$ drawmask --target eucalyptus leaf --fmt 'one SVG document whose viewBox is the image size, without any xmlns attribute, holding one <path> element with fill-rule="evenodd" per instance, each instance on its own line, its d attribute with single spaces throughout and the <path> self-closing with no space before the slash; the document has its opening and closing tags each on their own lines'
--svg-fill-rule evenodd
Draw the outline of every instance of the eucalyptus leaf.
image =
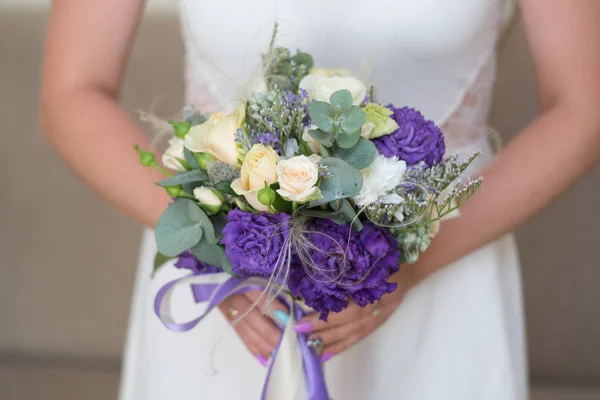
<svg viewBox="0 0 600 400">
<path fill-rule="evenodd" d="M 225 193 L 231 195 L 237 195 L 233 190 L 231 187 L 231 182 L 226 181 L 217 182 L 214 186 L 215 189 L 223 193 Z"/>
<path fill-rule="evenodd" d="M 193 170 L 182 173 L 169 178 L 164 180 L 157 183 L 160 186 L 175 186 L 186 183 L 198 182 L 202 182 L 208 180 L 208 176 L 205 171 L 198 169 L 193 169 Z"/>
<path fill-rule="evenodd" d="M 191 182 L 189 183 L 185 183 L 181 185 L 184 191 L 193 196 L 193 192 L 195 188 L 202 186 L 202 182 Z"/>
<path fill-rule="evenodd" d="M 336 209 L 339 217 L 349 224 L 352 223 L 352 228 L 356 231 L 362 231 L 363 226 L 360 219 L 356 218 L 357 214 L 351 204 L 347 199 L 343 199 L 335 201 L 335 208 L 332 204 L 332 208 Z"/>
<path fill-rule="evenodd" d="M 184 147 L 184 155 L 186 163 L 193 169 L 199 169 L 199 165 L 197 160 L 195 156 L 188 148 Z"/>
<path fill-rule="evenodd" d="M 167 256 L 159 252 L 157 252 L 154 259 L 152 277 L 156 274 L 158 270 L 162 267 L 170 260 L 174 258 L 174 257 Z"/>
<path fill-rule="evenodd" d="M 325 206 L 332 201 L 336 199 L 334 194 L 332 192 L 325 190 L 321 189 L 321 194 L 322 198 L 317 200 L 314 200 L 309 203 L 309 208 L 312 207 L 321 206 Z"/>
<path fill-rule="evenodd" d="M 352 96 L 350 92 L 346 89 L 342 89 L 333 93 L 330 97 L 330 103 L 335 109 L 343 112 L 347 112 L 351 110 L 352 104 Z"/>
<path fill-rule="evenodd" d="M 348 149 L 354 147 L 358 142 L 361 137 L 360 135 L 360 131 L 357 131 L 353 133 L 339 133 L 336 137 L 336 142 L 338 146 L 344 149 Z"/>
<path fill-rule="evenodd" d="M 307 53 L 299 52 L 290 58 L 294 62 L 299 65 L 303 65 L 306 67 L 306 71 L 310 70 L 313 66 L 313 59 L 311 55 Z"/>
<path fill-rule="evenodd" d="M 209 265 L 217 266 L 221 265 L 225 254 L 223 248 L 217 244 L 211 243 L 206 240 L 201 240 L 200 242 L 190 249 L 193 255 L 199 260 Z"/>
<path fill-rule="evenodd" d="M 319 128 L 323 131 L 331 133 L 333 129 L 333 125 L 335 117 L 335 111 L 331 105 L 325 102 L 319 101 L 311 101 L 308 106 L 308 110 L 311 121 Z"/>
<path fill-rule="evenodd" d="M 223 256 L 223 258 L 221 261 L 221 267 L 223 270 L 225 272 L 233 276 L 237 276 L 236 275 L 233 271 L 233 266 L 231 262 L 227 256 Z"/>
<path fill-rule="evenodd" d="M 318 129 L 315 130 L 311 129 L 312 130 L 308 130 L 309 135 L 316 140 L 321 144 L 328 147 L 332 145 L 332 141 L 333 137 L 331 132 L 326 132 L 322 130 Z"/>
<path fill-rule="evenodd" d="M 190 219 L 200 225 L 203 231 L 203 240 L 206 240 L 210 243 L 214 243 L 217 241 L 214 228 L 211 221 L 204 211 L 198 206 L 195 202 L 188 200 L 187 205 L 187 211 Z"/>
<path fill-rule="evenodd" d="M 221 214 L 218 214 L 214 215 L 209 217 L 209 218 L 213 226 L 214 231 L 216 236 L 220 237 L 222 236 L 222 232 L 227 222 L 225 215 Z"/>
<path fill-rule="evenodd" d="M 338 147 L 333 152 L 333 157 L 340 158 L 348 163 L 355 168 L 360 170 L 365 168 L 372 164 L 376 156 L 377 152 L 375 145 L 370 140 L 360 137 L 356 145 L 348 149 Z"/>
<path fill-rule="evenodd" d="M 345 224 L 346 222 L 345 218 L 335 211 L 329 210 L 326 211 L 317 209 L 301 209 L 297 211 L 299 214 L 315 218 L 325 218 L 330 219 L 339 224 Z"/>
<path fill-rule="evenodd" d="M 360 130 L 366 121 L 366 115 L 364 111 L 360 107 L 356 106 L 352 106 L 348 112 L 344 114 L 344 117 L 340 125 L 342 130 L 346 133 L 353 133 Z"/>
<path fill-rule="evenodd" d="M 331 192 L 333 195 L 333 200 L 344 198 L 357 195 L 361 190 L 363 181 L 359 170 L 353 167 L 345 161 L 338 158 L 329 157 L 322 160 L 319 164 L 326 169 L 325 175 L 320 184 L 321 191 Z"/>
<path fill-rule="evenodd" d="M 189 214 L 189 203 L 201 211 L 197 205 L 187 199 L 177 199 L 174 203 L 170 204 L 160 217 L 155 230 L 155 235 L 158 251 L 166 256 L 174 257 L 197 244 L 203 238 L 203 227 Z"/>
<path fill-rule="evenodd" d="M 321 156 L 324 158 L 330 157 L 330 153 L 328 148 L 323 145 L 324 144 L 319 143 L 318 148 L 319 146 L 319 151 Z"/>
</svg>

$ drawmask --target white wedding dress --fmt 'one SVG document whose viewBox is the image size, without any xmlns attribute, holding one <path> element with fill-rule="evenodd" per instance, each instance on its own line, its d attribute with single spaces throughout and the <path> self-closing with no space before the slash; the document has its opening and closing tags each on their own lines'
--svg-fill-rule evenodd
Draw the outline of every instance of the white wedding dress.
<svg viewBox="0 0 600 400">
<path fill-rule="evenodd" d="M 378 102 L 414 106 L 445 129 L 448 151 L 470 152 L 481 148 L 484 153 L 472 173 L 490 160 L 493 154 L 484 130 L 494 81 L 495 47 L 507 12 L 505 0 L 258 0 L 182 1 L 182 29 L 187 50 L 187 100 L 202 111 L 214 111 L 231 105 L 260 63 L 260 53 L 266 50 L 275 19 L 279 22 L 278 44 L 312 53 L 317 66 L 350 68 L 359 78 L 376 85 Z M 326 363 L 325 372 L 331 397 L 336 400 L 521 400 L 527 398 L 526 370 L 521 289 L 517 252 L 512 236 L 507 236 L 478 250 L 438 272 L 410 292 L 391 318 L 378 330 L 345 353 L 336 356 Z M 166 329 L 154 314 L 151 301 L 161 285 L 188 272 L 165 266 L 154 279 L 150 278 L 155 247 L 152 231 L 144 234 L 126 347 L 121 400 L 144 400 L 259 399 L 266 371 L 247 350 L 220 313 L 215 312 L 188 333 L 174 333 Z M 180 317 L 198 315 L 188 291 L 175 295 Z"/>
</svg>

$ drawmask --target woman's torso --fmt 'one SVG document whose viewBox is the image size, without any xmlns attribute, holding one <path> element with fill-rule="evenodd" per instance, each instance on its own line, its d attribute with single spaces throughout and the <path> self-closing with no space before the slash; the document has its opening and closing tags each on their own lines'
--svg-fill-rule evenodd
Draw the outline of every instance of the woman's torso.
<svg viewBox="0 0 600 400">
<path fill-rule="evenodd" d="M 251 2 L 239 0 L 222 0 L 215 2 L 192 0 L 181 0 L 182 28 L 187 53 L 186 70 L 187 101 L 202 110 L 210 112 L 232 105 L 242 94 L 245 86 L 260 65 L 261 55 L 267 50 L 275 22 L 280 26 L 276 44 L 312 54 L 316 65 L 329 68 L 342 67 L 350 69 L 354 75 L 377 88 L 377 100 L 382 103 L 392 102 L 397 106 L 410 106 L 418 109 L 428 118 L 443 126 L 450 151 L 464 150 L 482 146 L 494 79 L 495 46 L 506 15 L 508 0 L 377 0 L 368 2 L 363 0 L 338 1 L 330 0 L 262 0 Z"/>
</svg>

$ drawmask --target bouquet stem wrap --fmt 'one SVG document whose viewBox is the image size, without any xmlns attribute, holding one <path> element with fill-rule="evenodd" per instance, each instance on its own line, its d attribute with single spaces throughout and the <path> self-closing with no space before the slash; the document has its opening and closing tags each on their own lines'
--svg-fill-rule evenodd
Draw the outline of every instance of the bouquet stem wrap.
<svg viewBox="0 0 600 400">
<path fill-rule="evenodd" d="M 288 294 L 282 293 L 277 298 L 290 309 L 290 321 L 285 327 L 281 338 L 272 355 L 260 400 L 329 400 L 321 361 L 316 353 L 308 347 L 306 335 L 298 334 L 293 330 L 294 323 L 309 312 Z M 267 286 L 268 280 L 260 278 L 252 278 L 242 279 L 231 277 L 222 283 L 214 283 L 214 274 L 193 274 L 172 281 L 164 285 L 157 293 L 154 303 L 154 309 L 156 314 L 167 328 L 176 332 L 183 332 L 191 330 L 198 324 L 214 309 L 229 296 L 255 290 L 264 290 Z M 208 303 L 203 313 L 194 319 L 184 322 L 177 322 L 173 319 L 171 311 L 171 300 L 175 289 L 183 286 L 191 288 L 196 303 Z"/>
</svg>

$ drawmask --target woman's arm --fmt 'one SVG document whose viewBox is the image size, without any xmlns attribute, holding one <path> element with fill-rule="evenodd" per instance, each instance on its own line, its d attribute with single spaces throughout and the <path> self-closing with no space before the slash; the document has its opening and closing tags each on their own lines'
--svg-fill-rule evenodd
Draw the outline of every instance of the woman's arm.
<svg viewBox="0 0 600 400">
<path fill-rule="evenodd" d="M 600 2 L 593 0 L 582 0 L 575 2 L 556 0 L 520 0 L 526 32 L 534 62 L 540 108 L 540 115 L 503 149 L 495 160 L 484 173 L 484 183 L 476 195 L 461 208 L 461 217 L 444 222 L 441 230 L 429 249 L 411 269 L 419 280 L 485 244 L 513 230 L 547 205 L 567 189 L 597 162 L 600 156 L 600 47 L 597 42 L 600 37 Z"/>
<path fill-rule="evenodd" d="M 298 330 L 313 332 L 309 338 L 321 338 L 325 344 L 323 358 L 327 359 L 351 347 L 382 325 L 394 311 L 410 288 L 444 266 L 513 230 L 561 194 L 600 159 L 600 49 L 597 42 L 600 37 L 600 2 L 593 0 L 564 1 L 560 0 L 521 0 L 527 35 L 534 60 L 541 114 L 507 145 L 484 173 L 484 183 L 474 196 L 461 208 L 461 217 L 445 221 L 430 247 L 415 264 L 402 266 L 394 278 L 398 283 L 398 288 L 393 294 L 384 296 L 379 303 L 378 309 L 360 307 L 353 304 L 340 313 L 330 315 L 328 322 L 316 321 L 316 315 L 309 315 L 302 320 Z"/>
<path fill-rule="evenodd" d="M 120 89 L 124 72 L 143 9 L 144 0 L 107 0 L 101 1 L 55 0 L 52 5 L 46 43 L 41 100 L 40 117 L 43 130 L 50 142 L 76 171 L 105 198 L 126 213 L 147 226 L 154 226 L 158 218 L 169 202 L 168 194 L 152 183 L 162 178 L 157 172 L 142 167 L 133 146 L 147 147 L 148 143 L 142 132 L 119 105 Z"/>
</svg>

